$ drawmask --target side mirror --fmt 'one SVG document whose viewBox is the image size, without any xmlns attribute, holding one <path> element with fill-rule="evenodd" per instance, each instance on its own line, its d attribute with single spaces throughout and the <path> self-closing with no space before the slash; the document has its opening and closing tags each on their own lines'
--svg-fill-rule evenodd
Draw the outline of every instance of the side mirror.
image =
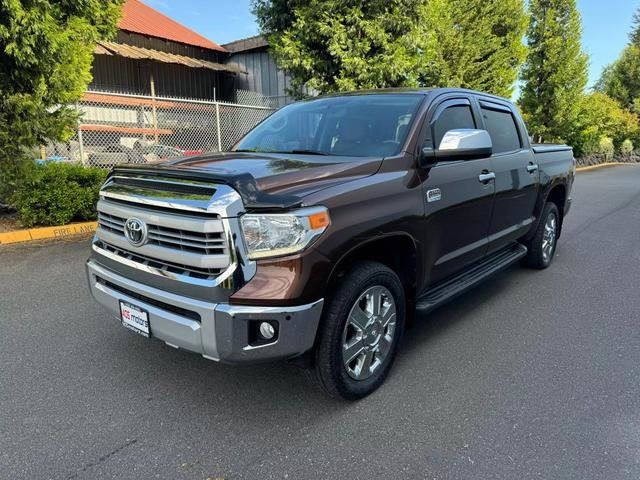
<svg viewBox="0 0 640 480">
<path fill-rule="evenodd" d="M 492 141 L 490 135 L 486 130 L 470 129 L 454 129 L 446 132 L 441 141 L 439 147 L 435 152 L 435 157 L 440 160 L 449 159 L 470 159 L 485 158 L 492 155 Z"/>
<path fill-rule="evenodd" d="M 420 153 L 420 166 L 425 167 L 432 166 L 439 161 L 452 160 L 462 160 L 484 158 L 488 157 L 492 155 L 492 141 L 489 134 L 486 130 L 472 129 L 454 129 L 446 132 L 441 141 L 438 149 L 434 149 L 429 146 L 423 147 Z"/>
</svg>

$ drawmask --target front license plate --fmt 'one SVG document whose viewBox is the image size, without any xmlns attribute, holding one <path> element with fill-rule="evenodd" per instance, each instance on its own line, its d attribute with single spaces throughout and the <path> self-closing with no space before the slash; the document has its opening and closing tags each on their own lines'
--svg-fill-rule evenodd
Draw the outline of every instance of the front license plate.
<svg viewBox="0 0 640 480">
<path fill-rule="evenodd" d="M 122 324 L 127 328 L 146 337 L 150 336 L 148 313 L 144 310 L 127 302 L 120 301 L 120 309 Z"/>
</svg>

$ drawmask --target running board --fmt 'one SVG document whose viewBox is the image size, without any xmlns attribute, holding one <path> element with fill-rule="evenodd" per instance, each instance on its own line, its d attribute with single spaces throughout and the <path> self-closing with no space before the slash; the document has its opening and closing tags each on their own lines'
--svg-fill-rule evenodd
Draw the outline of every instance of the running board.
<svg viewBox="0 0 640 480">
<path fill-rule="evenodd" d="M 501 250 L 482 260 L 460 273 L 436 285 L 417 300 L 416 305 L 416 310 L 421 313 L 426 313 L 431 311 L 450 300 L 521 259 L 527 254 L 527 248 L 519 243 L 516 243 Z"/>
</svg>

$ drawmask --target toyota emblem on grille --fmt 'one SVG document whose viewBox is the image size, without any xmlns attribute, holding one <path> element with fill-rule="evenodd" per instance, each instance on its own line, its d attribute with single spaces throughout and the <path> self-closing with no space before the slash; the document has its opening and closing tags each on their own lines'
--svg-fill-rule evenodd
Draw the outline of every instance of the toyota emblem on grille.
<svg viewBox="0 0 640 480">
<path fill-rule="evenodd" d="M 140 246 L 144 245 L 147 241 L 148 232 L 147 231 L 147 227 L 144 221 L 136 218 L 130 218 L 125 222 L 124 229 L 125 236 L 132 245 L 136 246 Z"/>
</svg>

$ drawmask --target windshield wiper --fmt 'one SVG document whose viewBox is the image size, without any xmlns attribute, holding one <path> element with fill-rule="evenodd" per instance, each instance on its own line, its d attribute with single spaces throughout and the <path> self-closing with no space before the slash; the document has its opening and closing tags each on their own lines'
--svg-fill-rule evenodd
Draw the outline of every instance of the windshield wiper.
<svg viewBox="0 0 640 480">
<path fill-rule="evenodd" d="M 316 155 L 320 155 L 324 156 L 328 155 L 327 153 L 320 151 L 308 149 L 292 149 L 294 150 L 286 151 L 278 151 L 268 152 L 270 153 L 291 154 L 299 154 Z"/>
<path fill-rule="evenodd" d="M 318 155 L 325 156 L 329 154 L 321 151 L 307 149 L 303 149 L 281 150 L 268 150 L 246 149 L 238 149 L 233 152 L 265 153 L 276 154 L 297 154 Z"/>
</svg>

